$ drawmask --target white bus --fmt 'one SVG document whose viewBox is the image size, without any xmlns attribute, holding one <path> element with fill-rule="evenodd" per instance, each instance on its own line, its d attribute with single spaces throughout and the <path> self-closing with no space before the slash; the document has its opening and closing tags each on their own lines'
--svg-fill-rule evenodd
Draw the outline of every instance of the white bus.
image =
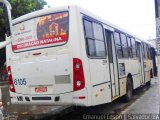
<svg viewBox="0 0 160 120">
<path fill-rule="evenodd" d="M 11 44 L 7 46 L 6 51 L 9 82 L 11 103 L 16 104 L 47 105 L 65 105 L 88 106 L 93 106 L 110 102 L 124 95 L 125 100 L 128 101 L 132 98 L 132 91 L 142 85 L 149 84 L 151 79 L 153 67 L 151 53 L 155 50 L 150 44 L 141 40 L 129 33 L 90 13 L 76 6 L 67 6 L 63 7 L 53 8 L 40 10 L 20 17 L 14 20 L 13 23 L 14 38 Z"/>
</svg>

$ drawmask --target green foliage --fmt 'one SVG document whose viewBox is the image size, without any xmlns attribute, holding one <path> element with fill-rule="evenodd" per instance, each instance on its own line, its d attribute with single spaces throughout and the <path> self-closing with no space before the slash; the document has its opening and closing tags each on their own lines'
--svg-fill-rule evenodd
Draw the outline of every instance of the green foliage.
<svg viewBox="0 0 160 120">
<path fill-rule="evenodd" d="M 44 6 L 47 5 L 46 1 L 44 0 L 8 0 L 10 3 L 12 7 L 12 19 L 14 19 L 28 13 L 38 10 L 43 9 Z M 4 39 L 5 35 L 4 37 L 5 33 L 5 17 L 4 12 L 2 8 L 0 8 L 0 39 Z"/>
<path fill-rule="evenodd" d="M 42 9 L 44 6 L 44 5 L 48 4 L 43 0 L 8 0 L 12 6 L 12 17 L 15 18 L 19 17 L 20 16 L 31 12 L 34 11 Z"/>
</svg>

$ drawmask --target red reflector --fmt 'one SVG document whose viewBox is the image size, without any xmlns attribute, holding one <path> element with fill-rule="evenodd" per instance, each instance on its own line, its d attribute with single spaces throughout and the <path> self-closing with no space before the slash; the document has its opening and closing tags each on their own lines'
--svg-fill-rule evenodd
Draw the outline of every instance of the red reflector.
<svg viewBox="0 0 160 120">
<path fill-rule="evenodd" d="M 33 53 L 32 55 L 36 56 L 37 55 L 41 55 L 43 53 Z"/>
<path fill-rule="evenodd" d="M 85 86 L 85 80 L 84 76 L 83 65 L 81 59 L 77 58 L 73 58 L 73 90 L 76 91 L 83 89 Z"/>
<path fill-rule="evenodd" d="M 85 99 L 85 96 L 80 96 L 79 99 Z"/>
<path fill-rule="evenodd" d="M 7 68 L 8 72 L 9 86 L 9 88 L 11 92 L 16 92 L 15 89 L 12 76 L 11 67 L 12 66 L 8 66 Z"/>
</svg>

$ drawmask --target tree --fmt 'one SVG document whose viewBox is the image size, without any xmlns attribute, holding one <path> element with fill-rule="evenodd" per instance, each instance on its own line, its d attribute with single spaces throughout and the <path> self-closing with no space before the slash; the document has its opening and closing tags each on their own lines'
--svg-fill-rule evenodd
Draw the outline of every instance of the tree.
<svg viewBox="0 0 160 120">
<path fill-rule="evenodd" d="M 38 10 L 43 9 L 44 6 L 48 4 L 47 3 L 45 0 L 8 0 L 10 3 L 12 7 L 12 19 L 14 19 L 28 13 Z M 0 41 L 4 40 L 5 38 L 5 18 L 4 11 L 1 7 L 0 10 Z M 0 52 L 0 58 L 4 58 L 4 60 L 2 61 L 0 61 L 0 66 L 4 63 L 1 63 L 5 61 L 5 53 L 4 55 L 5 50 L 3 49 L 1 49 Z"/>
<path fill-rule="evenodd" d="M 16 18 L 25 14 L 38 10 L 43 9 L 44 5 L 48 4 L 43 0 L 7 0 L 11 3 L 12 7 L 12 17 L 15 18 Z"/>
<path fill-rule="evenodd" d="M 44 0 L 8 0 L 10 3 L 12 7 L 12 19 L 14 19 L 28 13 L 38 10 L 43 9 L 44 6 L 47 5 L 46 1 Z M 2 39 L 4 39 L 5 27 L 5 20 L 4 16 L 5 16 L 3 12 L 3 9 L 0 9 L 0 34 L 2 37 L 0 39 L 4 38 Z"/>
</svg>

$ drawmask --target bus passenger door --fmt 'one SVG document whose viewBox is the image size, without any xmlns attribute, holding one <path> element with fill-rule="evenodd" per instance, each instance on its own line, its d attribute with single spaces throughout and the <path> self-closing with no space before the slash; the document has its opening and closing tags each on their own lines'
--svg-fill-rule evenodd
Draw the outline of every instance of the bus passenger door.
<svg viewBox="0 0 160 120">
<path fill-rule="evenodd" d="M 115 47 L 114 43 L 113 32 L 110 31 L 106 29 L 105 32 L 107 44 L 108 56 L 109 64 L 110 74 L 109 72 L 110 76 L 109 75 L 111 82 L 112 95 L 112 99 L 113 99 L 119 96 L 119 88 L 118 73 L 117 61 Z"/>
</svg>

